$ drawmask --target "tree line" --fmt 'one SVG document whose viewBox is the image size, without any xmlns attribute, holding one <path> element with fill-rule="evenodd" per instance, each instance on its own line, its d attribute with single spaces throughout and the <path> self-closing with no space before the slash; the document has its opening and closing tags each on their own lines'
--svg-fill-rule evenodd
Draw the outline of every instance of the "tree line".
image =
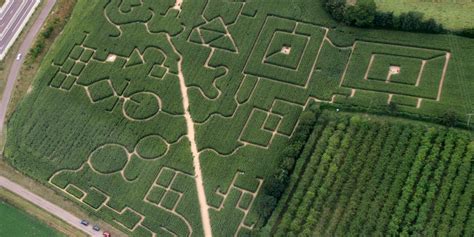
<svg viewBox="0 0 474 237">
<path fill-rule="evenodd" d="M 444 236 L 454 232 L 458 236 L 471 234 L 472 199 L 474 178 L 471 164 L 474 157 L 474 144 L 468 134 L 457 129 L 442 127 L 433 127 L 416 124 L 390 122 L 345 115 L 334 117 L 323 111 L 319 116 L 313 131 L 317 131 L 318 136 L 308 160 L 304 159 L 305 163 L 291 195 L 284 203 L 277 203 L 285 206 L 276 225 L 270 233 L 274 236 L 296 236 L 393 235 L 411 235 Z M 271 194 L 273 189 L 266 189 Z"/>
<path fill-rule="evenodd" d="M 430 33 L 446 33 L 447 31 L 444 27 L 433 18 L 425 19 L 423 13 L 416 11 L 411 11 L 397 15 L 392 12 L 377 11 L 375 2 L 372 0 L 357 1 L 357 3 L 353 5 L 347 5 L 345 0 L 323 0 L 324 7 L 329 14 L 337 21 L 352 26 L 368 28 L 372 27 L 376 28 L 391 29 L 404 31 Z M 467 29 L 456 33 L 458 33 L 463 36 L 474 37 L 474 29 Z"/>
</svg>

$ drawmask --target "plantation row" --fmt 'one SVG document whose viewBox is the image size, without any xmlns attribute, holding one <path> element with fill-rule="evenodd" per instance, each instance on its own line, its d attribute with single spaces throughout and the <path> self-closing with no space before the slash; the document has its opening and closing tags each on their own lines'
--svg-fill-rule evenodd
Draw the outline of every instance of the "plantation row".
<svg viewBox="0 0 474 237">
<path fill-rule="evenodd" d="M 391 123 L 347 115 L 337 117 L 324 113 L 318 120 L 326 120 L 324 128 L 317 126 L 314 132 L 320 134 L 312 155 L 305 165 L 294 192 L 286 203 L 282 203 L 286 208 L 274 230 L 275 236 L 320 236 L 373 235 L 377 236 L 390 235 L 459 236 L 473 236 L 473 217 L 472 202 L 474 178 L 471 165 L 474 154 L 474 145 L 468 134 L 454 129 L 436 128 L 402 123 Z"/>
</svg>

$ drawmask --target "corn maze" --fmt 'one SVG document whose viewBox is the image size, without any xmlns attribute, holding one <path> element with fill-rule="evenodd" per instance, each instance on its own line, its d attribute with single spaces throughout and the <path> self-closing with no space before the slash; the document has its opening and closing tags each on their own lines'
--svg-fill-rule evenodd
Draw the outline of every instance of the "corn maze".
<svg viewBox="0 0 474 237">
<path fill-rule="evenodd" d="M 303 10 L 308 1 L 296 1 L 294 10 L 283 1 L 203 0 L 192 1 L 112 0 L 91 2 L 79 1 L 70 23 L 44 62 L 30 94 L 25 97 L 9 122 L 9 134 L 5 154 L 10 163 L 23 172 L 53 187 L 88 210 L 133 236 L 246 236 L 262 226 L 257 203 L 263 198 L 262 187 L 277 166 L 279 154 L 297 128 L 300 115 L 314 103 L 367 105 L 367 100 L 381 104 L 397 103 L 401 109 L 423 114 L 435 114 L 438 108 L 453 107 L 451 96 L 466 96 L 466 91 L 459 93 L 457 74 L 465 69 L 452 60 L 458 55 L 442 45 L 426 47 L 374 41 L 369 39 L 342 44 L 334 37 L 325 17 Z M 463 103 L 453 106 L 462 115 L 474 112 L 472 103 Z"/>
</svg>

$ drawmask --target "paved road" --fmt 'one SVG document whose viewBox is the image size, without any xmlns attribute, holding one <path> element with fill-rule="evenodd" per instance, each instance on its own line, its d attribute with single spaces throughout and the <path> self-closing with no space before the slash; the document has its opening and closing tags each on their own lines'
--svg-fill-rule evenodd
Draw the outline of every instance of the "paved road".
<svg viewBox="0 0 474 237">
<path fill-rule="evenodd" d="M 8 104 L 10 100 L 14 86 L 20 71 L 22 65 L 24 60 L 24 56 L 19 60 L 15 60 L 12 65 L 9 72 L 7 79 L 6 85 L 4 90 L 2 99 L 0 103 L 0 134 L 2 133 L 4 125 Z M 18 52 L 16 52 L 25 55 L 28 53 L 34 41 L 36 36 L 40 30 L 47 17 L 51 11 L 57 0 L 47 0 L 47 2 L 42 10 L 40 14 L 27 34 L 26 37 L 22 43 Z M 12 0 L 8 2 L 17 2 L 17 0 Z"/>
<path fill-rule="evenodd" d="M 98 237 L 102 237 L 102 233 L 92 230 L 91 226 L 85 227 L 80 224 L 81 219 L 78 218 L 67 211 L 52 203 L 33 193 L 19 185 L 7 179 L 0 175 L 0 186 L 20 196 L 30 202 L 38 206 L 56 216 L 72 226 L 83 231 L 84 232 L 92 236 Z"/>
<path fill-rule="evenodd" d="M 2 60 L 6 54 L 8 50 L 13 44 L 37 6 L 39 5 L 40 0 L 8 0 L 5 4 L 0 13 L 0 60 Z"/>
</svg>

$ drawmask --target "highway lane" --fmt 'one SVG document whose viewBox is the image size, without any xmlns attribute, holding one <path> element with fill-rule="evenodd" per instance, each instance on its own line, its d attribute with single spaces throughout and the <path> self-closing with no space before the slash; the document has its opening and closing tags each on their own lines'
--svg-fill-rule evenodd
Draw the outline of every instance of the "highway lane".
<svg viewBox="0 0 474 237">
<path fill-rule="evenodd" d="M 0 60 L 3 60 L 8 50 L 13 44 L 37 6 L 41 0 L 7 0 L 0 13 Z"/>
<path fill-rule="evenodd" d="M 19 60 L 15 60 L 12 64 L 8 74 L 6 84 L 0 104 L 0 133 L 2 133 L 5 121 L 7 109 L 9 104 L 14 87 L 14 85 L 19 75 L 21 67 L 25 58 L 23 57 Z M 55 4 L 57 0 L 47 0 L 44 7 L 36 20 L 27 34 L 19 49 L 18 53 L 25 55 L 28 53 L 36 37 L 45 21 Z M 10 0 L 13 1 L 18 1 L 16 0 Z"/>
</svg>

